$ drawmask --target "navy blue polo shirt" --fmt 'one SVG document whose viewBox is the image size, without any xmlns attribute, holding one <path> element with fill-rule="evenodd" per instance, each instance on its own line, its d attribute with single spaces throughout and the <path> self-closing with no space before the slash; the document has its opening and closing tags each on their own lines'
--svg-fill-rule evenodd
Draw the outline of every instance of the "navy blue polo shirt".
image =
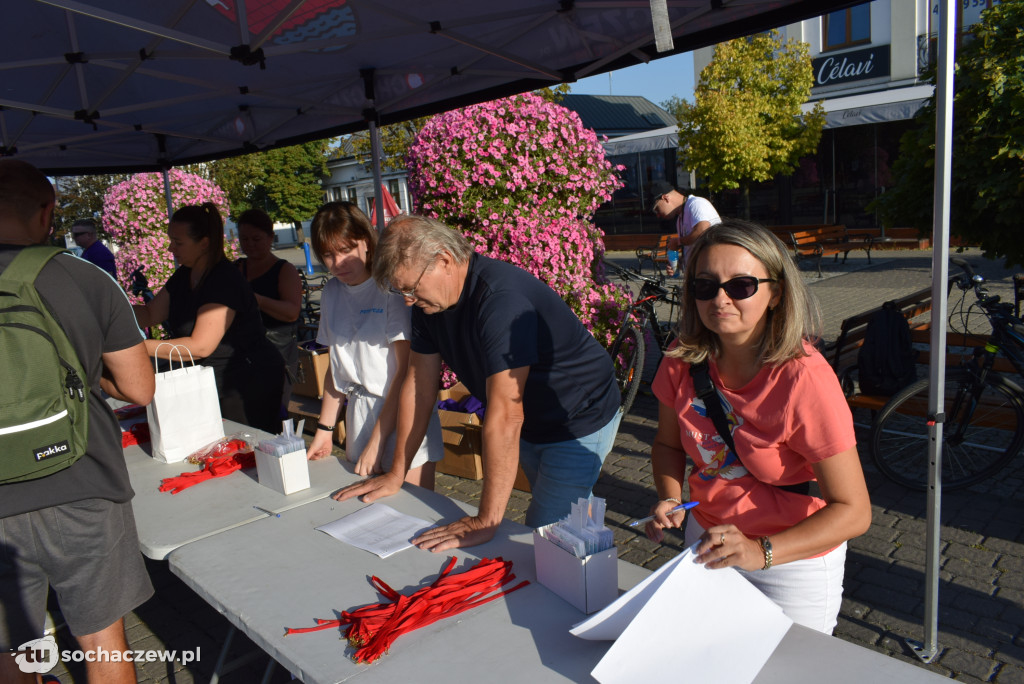
<svg viewBox="0 0 1024 684">
<path fill-rule="evenodd" d="M 619 409 L 620 399 L 609 354 L 585 328 L 572 310 L 549 286 L 521 268 L 476 254 L 472 255 L 463 289 L 456 306 L 436 314 L 426 314 L 418 307 L 413 310 L 411 349 L 419 354 L 439 354 L 474 396 L 486 401 L 486 378 L 502 371 L 529 365 L 530 369 L 524 393 L 525 420 L 520 437 L 531 443 L 553 443 L 586 436 L 605 426 Z"/>
</svg>

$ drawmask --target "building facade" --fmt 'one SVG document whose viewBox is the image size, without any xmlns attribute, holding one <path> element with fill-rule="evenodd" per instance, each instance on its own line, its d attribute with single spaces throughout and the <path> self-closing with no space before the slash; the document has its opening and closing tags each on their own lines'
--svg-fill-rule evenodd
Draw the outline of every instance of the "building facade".
<svg viewBox="0 0 1024 684">
<path fill-rule="evenodd" d="M 807 109 L 820 100 L 826 112 L 825 128 L 816 154 L 803 158 L 796 173 L 751 187 L 751 218 L 765 224 L 844 224 L 850 227 L 876 227 L 880 224 L 868 205 L 893 184 L 891 166 L 899 151 L 900 136 L 913 126 L 913 117 L 932 94 L 933 87 L 924 81 L 924 73 L 935 58 L 939 0 L 877 0 L 781 28 L 782 35 L 809 43 L 816 82 Z M 980 20 L 982 11 L 999 0 L 959 0 L 956 21 L 958 44 L 970 39 L 970 28 Z M 739 215 L 739 191 L 716 192 L 713 199 L 722 215 Z M 694 52 L 694 66 L 696 78 L 713 57 L 713 47 Z"/>
</svg>

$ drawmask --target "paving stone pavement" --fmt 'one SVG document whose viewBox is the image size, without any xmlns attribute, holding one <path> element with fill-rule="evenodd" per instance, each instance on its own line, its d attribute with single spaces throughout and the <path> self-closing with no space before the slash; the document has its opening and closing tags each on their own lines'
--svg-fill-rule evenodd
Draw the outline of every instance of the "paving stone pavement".
<svg viewBox="0 0 1024 684">
<path fill-rule="evenodd" d="M 991 480 L 958 492 L 945 492 L 942 497 L 942 543 L 939 598 L 939 654 L 927 667 L 904 644 L 904 638 L 924 639 L 926 496 L 886 481 L 863 452 L 862 459 L 872 499 L 873 519 L 869 532 L 849 543 L 844 596 L 836 637 L 876 650 L 963 682 L 1024 683 L 1024 456 L 1017 459 Z M 156 596 L 127 617 L 126 625 L 133 649 L 201 649 L 201 661 L 186 667 L 178 663 L 148 663 L 137 670 L 140 682 L 183 683 L 208 680 L 213 670 L 216 651 L 228 631 L 228 623 L 169 572 L 166 562 L 147 562 L 157 590 Z M 620 559 L 655 570 L 682 550 L 681 534 L 670 532 L 664 544 L 654 544 L 624 525 L 628 520 L 645 515 L 654 498 L 648 451 L 656 429 L 657 403 L 645 385 L 624 422 L 594 492 L 608 500 L 608 521 L 614 528 Z M 834 339 L 844 318 L 930 284 L 931 251 L 876 251 L 869 265 L 863 255 L 851 254 L 846 264 L 824 260 L 825 278 L 804 274 L 824 313 L 824 339 Z M 994 290 L 1012 299 L 1011 272 L 982 258 L 975 249 L 964 254 L 977 270 L 990 279 Z M 441 474 L 436 488 L 455 499 L 477 503 L 481 483 Z M 259 681 L 267 658 L 261 657 L 225 678 L 227 683 Z M 530 496 L 516 490 L 508 506 L 507 517 L 521 522 Z M 54 672 L 61 682 L 85 682 L 81 670 Z M 636 265 L 630 253 L 610 253 L 607 258 L 626 266 Z M 233 654 L 251 652 L 254 647 L 243 637 L 237 637 Z M 278 667 L 268 679 L 272 682 L 289 681 L 288 674 Z M 871 417 L 857 414 L 857 425 L 868 425 Z M 866 441 L 866 429 L 858 428 L 860 442 Z M 58 638 L 68 641 L 66 630 L 59 631 Z M 301 568 L 297 562 L 296 579 L 301 582 Z"/>
</svg>

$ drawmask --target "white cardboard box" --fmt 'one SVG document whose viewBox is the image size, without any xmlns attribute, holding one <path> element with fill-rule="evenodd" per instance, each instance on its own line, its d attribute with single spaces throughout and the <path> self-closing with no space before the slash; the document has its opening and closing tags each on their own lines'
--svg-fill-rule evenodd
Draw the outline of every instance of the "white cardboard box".
<svg viewBox="0 0 1024 684">
<path fill-rule="evenodd" d="M 278 457 L 256 449 L 255 451 L 258 479 L 260 483 L 285 495 L 306 489 L 310 487 L 308 464 L 305 451 L 295 451 Z"/>
<path fill-rule="evenodd" d="M 582 612 L 590 614 L 602 609 L 618 598 L 617 556 L 615 546 L 582 559 L 566 551 L 534 531 L 535 562 L 538 581 Z"/>
</svg>

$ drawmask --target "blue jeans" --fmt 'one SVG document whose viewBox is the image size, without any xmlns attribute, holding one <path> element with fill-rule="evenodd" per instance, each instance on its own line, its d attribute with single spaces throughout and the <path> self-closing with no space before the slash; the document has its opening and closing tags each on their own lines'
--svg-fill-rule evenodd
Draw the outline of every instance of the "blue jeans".
<svg viewBox="0 0 1024 684">
<path fill-rule="evenodd" d="M 526 512 L 526 525 L 535 528 L 555 522 L 569 514 L 571 504 L 579 498 L 589 497 L 600 473 L 605 458 L 612 448 L 622 414 L 619 410 L 612 419 L 601 429 L 584 437 L 560 442 L 540 444 L 520 440 L 520 464 L 531 486 L 532 499 Z"/>
</svg>

